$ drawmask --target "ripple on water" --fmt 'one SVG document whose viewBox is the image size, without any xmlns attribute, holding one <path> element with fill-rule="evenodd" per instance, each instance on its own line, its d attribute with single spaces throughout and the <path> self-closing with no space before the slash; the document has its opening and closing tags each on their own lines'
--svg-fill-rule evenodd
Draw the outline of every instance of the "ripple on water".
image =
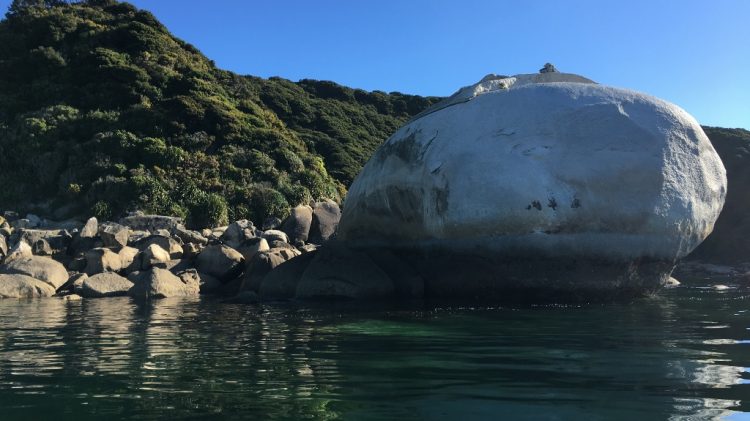
<svg viewBox="0 0 750 421">
<path fill-rule="evenodd" d="M 30 409 L 41 418 L 72 419 L 194 417 L 228 416 L 237 418 L 456 419 L 495 419 L 499 413 L 510 419 L 567 418 L 713 418 L 750 411 L 750 358 L 747 335 L 750 319 L 743 299 L 749 292 L 741 286 L 723 291 L 687 286 L 627 305 L 511 308 L 424 307 L 416 309 L 350 310 L 271 305 L 226 305 L 213 300 L 165 300 L 140 304 L 125 298 L 65 302 L 61 300 L 0 301 L 0 403 L 6 419 L 26 419 Z"/>
</svg>

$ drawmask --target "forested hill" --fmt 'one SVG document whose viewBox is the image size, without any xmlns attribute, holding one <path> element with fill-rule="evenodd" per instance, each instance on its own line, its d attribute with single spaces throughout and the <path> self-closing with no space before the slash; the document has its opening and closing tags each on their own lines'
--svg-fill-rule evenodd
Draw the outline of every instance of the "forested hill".
<svg viewBox="0 0 750 421">
<path fill-rule="evenodd" d="M 261 79 L 220 70 L 194 47 L 176 38 L 149 12 L 112 0 L 91 0 L 69 4 L 60 0 L 15 0 L 0 24 L 0 195 L 0 208 L 30 210 L 58 218 L 93 214 L 106 219 L 132 209 L 187 216 L 197 225 L 247 217 L 257 222 L 270 215 L 283 217 L 289 206 L 321 197 L 341 198 L 350 182 L 377 146 L 409 118 L 438 100 L 396 93 L 372 92 L 347 88 L 331 82 L 305 80 L 295 83 L 279 78 Z"/>
</svg>

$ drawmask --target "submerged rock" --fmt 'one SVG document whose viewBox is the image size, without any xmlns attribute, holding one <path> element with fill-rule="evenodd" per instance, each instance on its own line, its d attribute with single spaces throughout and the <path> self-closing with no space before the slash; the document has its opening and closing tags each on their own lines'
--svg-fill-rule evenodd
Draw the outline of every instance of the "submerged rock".
<svg viewBox="0 0 750 421">
<path fill-rule="evenodd" d="M 695 119 L 675 105 L 641 93 L 599 85 L 583 77 L 551 71 L 545 73 L 507 77 L 489 76 L 420 114 L 396 132 L 374 154 L 350 188 L 336 238 L 353 248 L 398 250 L 413 262 L 425 279 L 425 294 L 436 296 L 474 296 L 510 290 L 627 293 L 651 292 L 666 283 L 676 260 L 691 252 L 711 231 L 727 195 L 724 165 Z"/>
</svg>

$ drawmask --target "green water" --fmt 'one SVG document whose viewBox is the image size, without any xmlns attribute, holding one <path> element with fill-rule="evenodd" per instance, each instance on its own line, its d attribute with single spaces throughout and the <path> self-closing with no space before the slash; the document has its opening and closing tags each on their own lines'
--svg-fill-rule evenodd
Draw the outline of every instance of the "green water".
<svg viewBox="0 0 750 421">
<path fill-rule="evenodd" d="M 707 280 L 666 291 L 658 297 L 633 303 L 576 307 L 472 308 L 463 306 L 425 305 L 410 308 L 316 307 L 223 304 L 214 299 L 157 301 L 143 305 L 126 298 L 90 300 L 68 303 L 55 299 L 27 301 L 0 300 L 0 419 L 243 419 L 434 419 L 439 420 L 510 419 L 617 419 L 630 420 L 673 419 L 746 419 L 750 405 L 750 288 L 736 283 L 725 290 L 715 290 Z"/>
</svg>

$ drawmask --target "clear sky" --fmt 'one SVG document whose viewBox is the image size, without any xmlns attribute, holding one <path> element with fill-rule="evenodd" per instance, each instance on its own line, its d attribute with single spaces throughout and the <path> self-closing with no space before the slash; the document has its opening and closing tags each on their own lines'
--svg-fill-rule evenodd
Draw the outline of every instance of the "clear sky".
<svg viewBox="0 0 750 421">
<path fill-rule="evenodd" d="M 331 80 L 351 87 L 426 95 L 449 95 L 459 87 L 476 82 L 487 73 L 511 74 L 536 72 L 545 62 L 552 62 L 561 71 L 580 74 L 604 84 L 646 92 L 676 103 L 695 116 L 704 125 L 750 128 L 750 0 L 538 0 L 534 1 L 472 0 L 257 0 L 131 0 L 137 6 L 150 10 L 177 36 L 195 45 L 221 68 L 264 77 L 279 76 L 293 80 L 308 78 Z M 0 0 L 5 9 L 11 0 Z"/>
</svg>

